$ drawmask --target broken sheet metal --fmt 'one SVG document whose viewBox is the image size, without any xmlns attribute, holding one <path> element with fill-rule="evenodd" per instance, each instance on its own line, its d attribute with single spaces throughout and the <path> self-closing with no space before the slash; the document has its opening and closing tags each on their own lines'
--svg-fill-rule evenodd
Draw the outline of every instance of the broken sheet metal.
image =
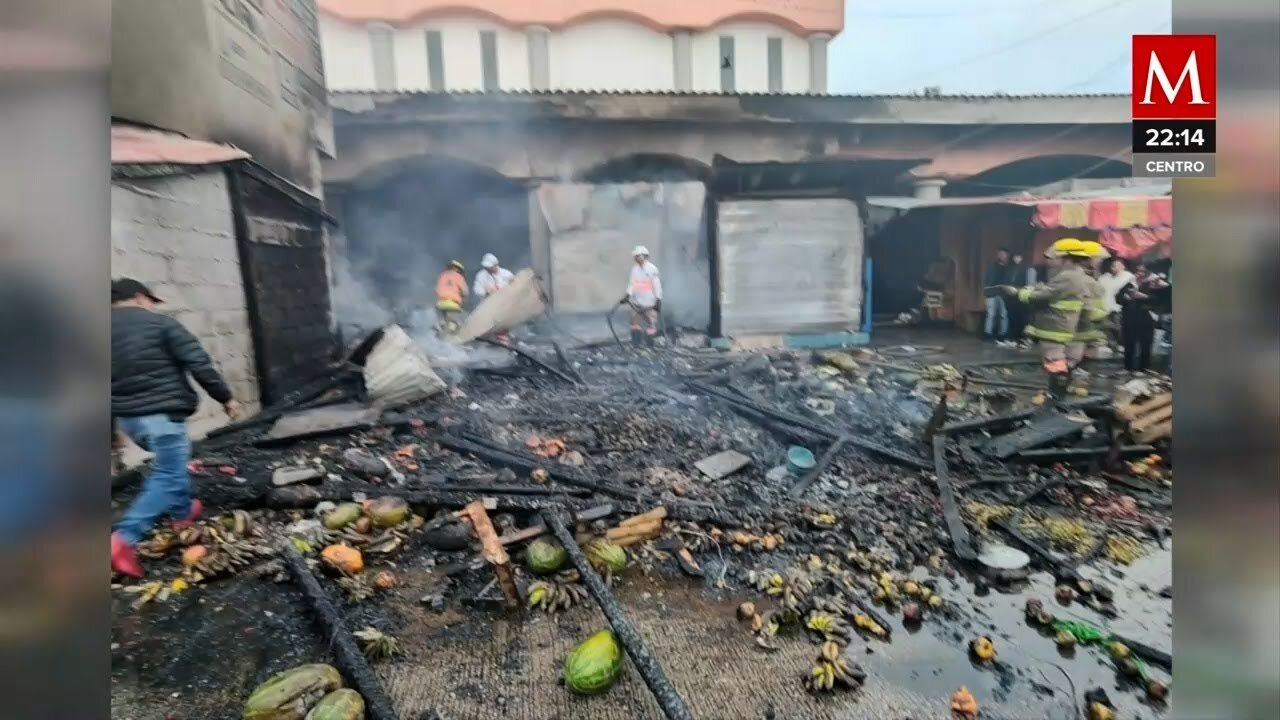
<svg viewBox="0 0 1280 720">
<path fill-rule="evenodd" d="M 546 297 L 533 270 L 527 268 L 518 272 L 507 287 L 488 297 L 466 318 L 452 339 L 455 343 L 464 344 L 483 336 L 516 328 L 544 314 L 547 308 Z"/>
<path fill-rule="evenodd" d="M 363 370 L 364 383 L 371 404 L 382 409 L 399 407 L 434 396 L 445 389 L 445 383 L 433 370 L 424 352 L 402 328 L 393 324 L 384 329 L 382 336 L 365 359 Z"/>
<path fill-rule="evenodd" d="M 381 415 L 380 410 L 363 405 L 352 403 L 345 403 L 286 414 L 276 421 L 264 439 L 270 441 L 280 441 L 288 439 L 299 439 L 327 433 L 369 427 L 376 423 Z"/>
</svg>

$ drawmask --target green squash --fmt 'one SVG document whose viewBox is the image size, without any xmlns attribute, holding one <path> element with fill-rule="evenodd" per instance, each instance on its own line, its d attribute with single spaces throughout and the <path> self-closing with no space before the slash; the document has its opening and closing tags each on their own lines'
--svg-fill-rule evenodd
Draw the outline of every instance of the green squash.
<svg viewBox="0 0 1280 720">
<path fill-rule="evenodd" d="M 365 704 L 361 695 L 353 689 L 340 689 L 325 696 L 306 716 L 305 720 L 365 720 Z"/>
<path fill-rule="evenodd" d="M 620 573 L 625 569 L 627 562 L 626 552 L 623 548 L 604 538 L 600 538 L 589 543 L 585 549 L 585 556 L 594 567 L 614 573 Z"/>
<path fill-rule="evenodd" d="M 603 630 L 593 635 L 575 647 L 566 659 L 564 675 L 566 686 L 575 693 L 582 695 L 593 695 L 601 693 L 608 689 L 619 677 L 623 666 L 622 647 L 611 630 Z"/>
<path fill-rule="evenodd" d="M 344 503 L 339 505 L 333 510 L 324 516 L 321 523 L 329 530 L 340 530 L 344 528 L 359 519 L 363 512 L 363 510 L 359 504 L 353 503 Z"/>
<path fill-rule="evenodd" d="M 307 664 L 276 674 L 255 689 L 246 702 L 242 716 L 243 720 L 305 720 L 308 710 L 327 695 L 342 687 L 343 681 L 340 673 L 328 664 Z"/>
<path fill-rule="evenodd" d="M 538 575 L 548 575 L 559 571 L 566 563 L 568 556 L 564 548 L 557 542 L 547 539 L 536 539 L 526 549 L 526 565 L 530 571 Z"/>
<path fill-rule="evenodd" d="M 402 523 L 410 516 L 410 508 L 408 504 L 403 498 L 392 496 L 386 496 L 377 498 L 366 503 L 365 512 L 371 520 L 374 525 L 384 528 L 393 527 Z"/>
</svg>

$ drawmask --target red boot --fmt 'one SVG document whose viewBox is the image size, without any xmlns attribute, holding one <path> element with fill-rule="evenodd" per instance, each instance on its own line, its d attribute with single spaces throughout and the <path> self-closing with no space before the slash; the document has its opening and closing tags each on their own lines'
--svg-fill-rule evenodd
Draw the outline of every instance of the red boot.
<svg viewBox="0 0 1280 720">
<path fill-rule="evenodd" d="M 128 543 L 117 533 L 113 533 L 111 537 L 111 566 L 114 572 L 134 578 L 141 578 L 145 574 L 137 558 L 134 546 Z"/>
<path fill-rule="evenodd" d="M 181 530 L 191 526 L 202 514 L 203 510 L 203 503 L 198 499 L 193 499 L 191 503 L 190 510 L 187 516 L 180 520 L 172 520 L 170 524 L 173 529 L 177 530 Z"/>
</svg>

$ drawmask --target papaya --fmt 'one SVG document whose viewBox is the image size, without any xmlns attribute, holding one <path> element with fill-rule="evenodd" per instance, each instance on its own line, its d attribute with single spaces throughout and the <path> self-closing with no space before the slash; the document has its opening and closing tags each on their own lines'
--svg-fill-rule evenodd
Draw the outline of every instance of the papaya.
<svg viewBox="0 0 1280 720">
<path fill-rule="evenodd" d="M 364 509 L 365 513 L 376 527 L 394 527 L 404 522 L 409 517 L 410 509 L 406 501 L 402 498 L 391 496 L 384 496 L 366 502 Z"/>
<path fill-rule="evenodd" d="M 354 690 L 343 688 L 335 691 L 327 695 L 305 716 L 305 720 L 365 720 L 365 704 L 361 695 Z"/>
<path fill-rule="evenodd" d="M 326 696 L 343 686 L 342 677 L 336 669 L 326 664 L 307 664 L 276 674 L 255 689 L 246 702 L 242 716 L 242 720 L 306 720 L 308 710 Z"/>
<path fill-rule="evenodd" d="M 619 677 L 623 666 L 622 647 L 611 630 L 603 630 L 591 636 L 576 646 L 566 659 L 564 677 L 566 686 L 575 693 L 582 695 L 594 695 L 606 691 Z"/>
<path fill-rule="evenodd" d="M 601 538 L 590 542 L 585 549 L 585 554 L 590 563 L 599 568 L 607 569 L 612 573 L 620 573 L 625 569 L 627 562 L 626 551 L 621 547 L 605 539 Z"/>
<path fill-rule="evenodd" d="M 531 572 L 540 575 L 547 575 L 559 571 L 564 565 L 567 560 L 567 552 L 559 543 L 549 539 L 536 539 L 526 549 L 526 565 Z"/>
<path fill-rule="evenodd" d="M 321 558 L 328 567 L 344 575 L 354 575 L 363 571 L 363 557 L 359 550 L 347 545 L 335 544 L 324 548 L 321 554 Z"/>
<path fill-rule="evenodd" d="M 325 527 L 330 530 L 339 530 L 356 521 L 360 518 L 362 511 L 360 505 L 353 503 L 342 503 L 323 517 L 322 522 Z"/>
</svg>

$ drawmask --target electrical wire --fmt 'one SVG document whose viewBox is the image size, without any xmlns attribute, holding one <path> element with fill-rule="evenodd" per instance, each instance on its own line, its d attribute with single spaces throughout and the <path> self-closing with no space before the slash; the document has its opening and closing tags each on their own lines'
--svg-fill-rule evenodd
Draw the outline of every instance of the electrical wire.
<svg viewBox="0 0 1280 720">
<path fill-rule="evenodd" d="M 939 72 L 948 71 L 969 65 L 1043 39 L 1045 35 L 1113 10 L 1132 4 L 1138 0 L 1119 0 L 1093 9 L 1087 12 L 1067 18 L 1055 24 L 1038 30 L 1014 41 L 968 57 L 939 66 L 927 72 L 906 76 L 913 80 L 919 77 L 931 76 Z"/>
<path fill-rule="evenodd" d="M 1131 49 L 1126 49 L 1125 51 L 1111 60 L 1085 79 L 1062 88 L 1061 92 L 1066 92 L 1089 85 L 1101 78 L 1109 71 L 1115 67 L 1130 61 L 1131 57 Z M 1167 24 L 1158 29 L 1150 31 L 1143 34 L 1162 34 L 1167 33 L 1171 28 Z"/>
</svg>

